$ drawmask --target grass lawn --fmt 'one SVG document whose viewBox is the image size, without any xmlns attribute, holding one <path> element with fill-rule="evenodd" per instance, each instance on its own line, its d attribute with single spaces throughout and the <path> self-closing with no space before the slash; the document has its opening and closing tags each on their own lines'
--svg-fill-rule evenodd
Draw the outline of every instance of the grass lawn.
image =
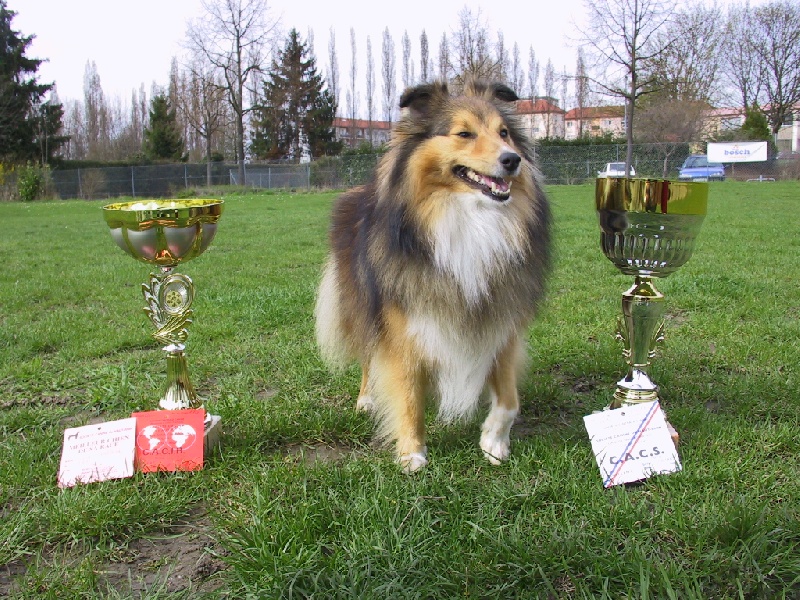
<svg viewBox="0 0 800 600">
<path fill-rule="evenodd" d="M 126 256 L 110 239 L 98 202 L 0 203 L 0 554 L 0 595 L 15 598 L 426 598 L 799 598 L 800 588 L 800 182 L 711 184 L 708 213 L 692 261 L 658 285 L 667 300 L 667 339 L 650 372 L 662 390 L 662 404 L 681 435 L 682 472 L 652 478 L 642 485 L 604 489 L 581 418 L 607 404 L 625 367 L 614 332 L 621 294 L 632 282 L 601 255 L 592 186 L 549 187 L 554 209 L 556 252 L 548 299 L 530 331 L 530 369 L 521 382 L 522 413 L 512 433 L 512 458 L 501 467 L 490 467 L 478 450 L 479 422 L 450 427 L 430 426 L 429 468 L 411 477 L 402 474 L 388 451 L 372 446 L 372 422 L 353 408 L 360 375 L 357 368 L 333 375 L 320 362 L 313 340 L 313 300 L 325 250 L 327 221 L 334 194 L 228 195 L 218 234 L 208 252 L 181 268 L 197 285 L 187 353 L 193 383 L 211 411 L 224 418 L 224 444 L 199 473 L 139 474 L 129 479 L 58 490 L 56 480 L 64 429 L 155 408 L 166 375 L 163 354 L 153 340 L 140 289 L 150 269 Z"/>
</svg>

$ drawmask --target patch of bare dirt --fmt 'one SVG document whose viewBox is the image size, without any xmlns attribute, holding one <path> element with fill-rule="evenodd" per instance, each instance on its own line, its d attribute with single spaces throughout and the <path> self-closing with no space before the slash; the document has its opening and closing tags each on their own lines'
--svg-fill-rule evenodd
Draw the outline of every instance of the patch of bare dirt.
<svg viewBox="0 0 800 600">
<path fill-rule="evenodd" d="M 293 461 L 298 463 L 302 463 L 307 466 L 313 466 L 318 463 L 326 464 L 340 462 L 347 459 L 351 459 L 357 456 L 359 452 L 352 448 L 343 444 L 318 443 L 316 444 L 290 444 L 285 449 L 287 457 Z"/>
<path fill-rule="evenodd" d="M 193 522 L 174 527 L 169 531 L 159 535 L 134 540 L 108 562 L 98 574 L 102 586 L 128 593 L 134 598 L 155 588 L 171 592 L 190 590 L 201 593 L 214 592 L 222 584 L 214 575 L 227 567 L 218 556 L 221 550 L 210 536 L 212 526 L 205 516 Z"/>
<path fill-rule="evenodd" d="M 154 591 L 176 592 L 187 591 L 200 595 L 215 593 L 222 585 L 220 578 L 213 576 L 226 569 L 226 564 L 217 556 L 223 553 L 211 536 L 212 526 L 208 519 L 204 515 L 188 523 L 176 526 L 166 532 L 134 540 L 114 550 L 106 561 L 97 567 L 98 592 L 114 589 L 120 597 L 140 598 Z M 77 550 L 66 556 L 61 552 L 47 554 L 37 557 L 37 566 L 32 566 L 33 561 L 18 560 L 0 567 L 0 599 L 24 590 L 26 574 L 29 568 L 45 568 L 49 565 L 64 567 L 66 563 L 79 562 L 86 556 Z"/>
</svg>

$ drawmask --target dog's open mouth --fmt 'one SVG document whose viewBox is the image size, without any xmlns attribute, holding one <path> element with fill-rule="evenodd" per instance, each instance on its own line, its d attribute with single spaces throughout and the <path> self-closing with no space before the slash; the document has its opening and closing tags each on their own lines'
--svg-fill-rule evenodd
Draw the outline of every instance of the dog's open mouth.
<svg viewBox="0 0 800 600">
<path fill-rule="evenodd" d="M 458 166 L 453 169 L 455 175 L 473 187 L 481 191 L 492 198 L 498 200 L 507 200 L 510 196 L 511 182 L 479 173 L 465 166 Z"/>
</svg>

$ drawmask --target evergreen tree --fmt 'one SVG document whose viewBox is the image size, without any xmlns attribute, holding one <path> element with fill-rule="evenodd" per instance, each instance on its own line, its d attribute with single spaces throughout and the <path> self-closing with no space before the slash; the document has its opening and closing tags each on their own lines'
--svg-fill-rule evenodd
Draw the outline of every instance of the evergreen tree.
<svg viewBox="0 0 800 600">
<path fill-rule="evenodd" d="M 34 36 L 24 36 L 12 29 L 11 24 L 16 12 L 7 9 L 7 0 L 0 0 L 0 160 L 15 162 L 33 161 L 47 163 L 67 138 L 58 135 L 62 128 L 63 107 L 56 103 L 41 103 L 42 97 L 53 89 L 54 85 L 37 83 L 36 74 L 43 60 L 24 56 Z"/>
<path fill-rule="evenodd" d="M 769 127 L 769 123 L 767 117 L 761 109 L 754 103 L 751 107 L 747 108 L 745 114 L 745 119 L 741 127 L 741 132 L 744 139 L 751 140 L 772 141 L 772 135 Z"/>
<path fill-rule="evenodd" d="M 297 160 L 306 153 L 316 156 L 338 153 L 342 146 L 335 142 L 332 124 L 336 110 L 336 103 L 331 93 L 324 86 L 324 79 L 317 73 L 314 56 L 296 30 L 292 28 L 285 47 L 272 62 L 270 76 L 263 85 L 263 97 L 254 111 L 254 128 L 252 136 L 251 151 L 257 158 L 268 159 L 287 158 Z"/>
<path fill-rule="evenodd" d="M 163 94 L 158 94 L 151 100 L 151 108 L 149 117 L 150 123 L 144 132 L 144 153 L 147 158 L 153 160 L 162 159 L 184 161 L 184 142 L 181 136 L 174 108 L 170 104 L 168 97 Z"/>
</svg>

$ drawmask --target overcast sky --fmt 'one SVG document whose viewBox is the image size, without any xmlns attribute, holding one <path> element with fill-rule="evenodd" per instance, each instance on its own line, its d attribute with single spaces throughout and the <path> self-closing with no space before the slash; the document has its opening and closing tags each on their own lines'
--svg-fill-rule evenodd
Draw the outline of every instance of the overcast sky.
<svg viewBox="0 0 800 600">
<path fill-rule="evenodd" d="M 378 91 L 383 87 L 380 75 L 382 33 L 387 26 L 395 42 L 397 89 L 401 87 L 401 37 L 407 31 L 411 41 L 415 72 L 419 74 L 419 37 L 424 28 L 429 40 L 429 54 L 435 61 L 442 33 L 452 34 L 458 27 L 458 14 L 467 5 L 475 15 L 479 9 L 493 35 L 501 29 L 509 54 L 515 42 L 519 44 L 523 71 L 527 72 L 528 52 L 531 45 L 540 64 L 539 89 L 547 60 L 552 60 L 557 73 L 574 71 L 577 58 L 578 27 L 584 24 L 584 0 L 505 0 L 402 0 L 398 2 L 365 2 L 361 0 L 274 0 L 269 3 L 272 16 L 280 19 L 284 32 L 294 27 L 305 37 L 313 29 L 315 53 L 319 72 L 325 75 L 328 65 L 328 40 L 331 27 L 335 33 L 341 92 L 348 86 L 351 56 L 350 29 L 354 27 L 357 43 L 359 88 L 364 89 L 367 35 L 371 38 Z M 55 82 L 60 100 L 83 99 L 83 82 L 87 61 L 95 61 L 106 98 L 118 97 L 129 104 L 132 91 L 144 85 L 149 97 L 152 84 L 167 85 L 172 56 L 180 57 L 188 21 L 204 15 L 200 0 L 138 0 L 132 3 L 113 0 L 7 0 L 8 8 L 17 12 L 11 27 L 25 35 L 36 35 L 26 56 L 48 60 L 39 69 L 39 82 Z M 717 0 L 724 5 L 741 0 Z M 361 91 L 361 108 L 365 105 Z"/>
<path fill-rule="evenodd" d="M 118 96 L 128 103 L 133 89 L 138 90 L 143 82 L 149 95 L 152 83 L 167 84 L 171 57 L 180 55 L 188 21 L 203 15 L 200 0 L 138 0 L 129 4 L 113 0 L 8 0 L 8 8 L 18 13 L 11 26 L 24 35 L 36 35 L 27 56 L 48 60 L 39 69 L 39 82 L 56 82 L 60 100 L 83 99 L 83 81 L 87 60 L 96 63 L 102 86 L 107 97 Z M 396 69 L 399 89 L 401 66 L 401 39 L 405 31 L 409 33 L 416 73 L 419 73 L 419 37 L 424 28 L 429 40 L 429 55 L 435 59 L 442 33 L 450 33 L 457 28 L 459 11 L 466 5 L 475 13 L 479 8 L 492 33 L 502 29 L 508 52 L 517 41 L 526 71 L 528 51 L 531 44 L 543 70 L 549 58 L 559 73 L 563 67 L 574 71 L 577 49 L 566 45 L 568 35 L 574 36 L 574 22 L 583 17 L 583 0 L 561 0 L 557 2 L 514 2 L 447 0 L 405 0 L 401 2 L 379 3 L 350 0 L 330 1 L 275 0 L 270 3 L 272 16 L 281 18 L 283 31 L 295 27 L 305 39 L 310 28 L 314 33 L 315 54 L 320 72 L 324 75 L 328 65 L 328 40 L 330 28 L 335 31 L 341 89 L 348 83 L 351 54 L 350 27 L 355 30 L 359 58 L 358 81 L 365 81 L 366 39 L 370 36 L 376 73 L 376 85 L 380 90 L 380 53 L 383 30 L 388 27 L 396 46 Z M 527 8 L 510 9 L 514 5 Z"/>
</svg>

